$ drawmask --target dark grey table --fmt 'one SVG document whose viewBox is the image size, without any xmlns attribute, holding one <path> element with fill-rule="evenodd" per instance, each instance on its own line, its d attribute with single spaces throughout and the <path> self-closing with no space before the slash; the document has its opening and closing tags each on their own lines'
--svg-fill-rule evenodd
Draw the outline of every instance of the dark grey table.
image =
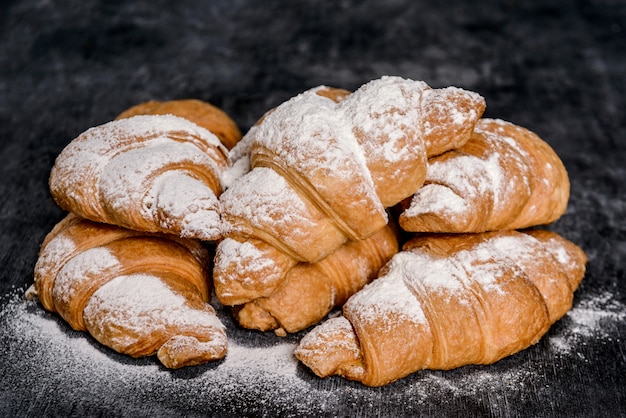
<svg viewBox="0 0 626 418">
<path fill-rule="evenodd" d="M 626 367 L 624 338 L 626 329 L 626 121 L 626 2 L 614 0 L 563 1 L 343 1 L 339 2 L 230 0 L 209 2 L 196 0 L 133 2 L 94 0 L 48 1 L 4 1 L 0 6 L 0 324 L 0 416 L 492 416 L 626 416 Z M 245 131 L 268 109 L 303 90 L 322 84 L 352 89 L 385 73 L 423 80 L 435 87 L 454 85 L 480 92 L 487 100 L 486 116 L 506 119 L 540 134 L 561 156 L 571 177 L 572 191 L 568 212 L 550 227 L 583 247 L 589 257 L 588 273 L 575 297 L 574 307 L 537 345 L 491 366 L 469 366 L 446 372 L 423 371 L 383 388 L 369 388 L 337 378 L 317 379 L 293 360 L 290 353 L 301 334 L 284 338 L 238 329 L 225 309 L 217 307 L 232 340 L 228 357 L 223 362 L 171 372 L 164 369 L 152 358 L 136 360 L 115 354 L 24 299 L 42 238 L 63 215 L 50 198 L 46 182 L 55 157 L 70 140 L 91 126 L 107 122 L 128 106 L 150 99 L 199 98 L 223 107 Z"/>
</svg>

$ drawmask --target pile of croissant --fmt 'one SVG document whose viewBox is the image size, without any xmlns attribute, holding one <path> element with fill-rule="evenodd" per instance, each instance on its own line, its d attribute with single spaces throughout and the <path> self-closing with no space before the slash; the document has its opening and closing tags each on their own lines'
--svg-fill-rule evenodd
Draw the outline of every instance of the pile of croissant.
<svg viewBox="0 0 626 418">
<path fill-rule="evenodd" d="M 482 118 L 486 102 L 479 94 L 454 87 L 435 89 L 420 81 L 386 76 L 366 83 L 354 92 L 323 86 L 308 90 L 271 109 L 243 136 L 234 121 L 220 109 L 199 100 L 150 101 L 128 109 L 111 122 L 89 129 L 68 144 L 55 161 L 49 182 L 52 198 L 69 214 L 45 237 L 35 269 L 32 292 L 47 310 L 57 313 L 76 330 L 85 330 L 105 346 L 134 357 L 156 355 L 165 367 L 176 368 L 218 360 L 227 355 L 227 332 L 210 303 L 228 305 L 240 326 L 283 335 L 309 329 L 294 352 L 295 356 L 319 377 L 338 375 L 372 386 L 382 386 L 421 369 L 449 369 L 469 364 L 489 364 L 535 344 L 572 306 L 573 294 L 585 274 L 586 256 L 579 247 L 553 232 L 532 227 L 553 223 L 566 211 L 570 181 L 561 160 L 545 142 L 529 130 L 501 120 Z M 339 306 L 342 314 L 328 315 Z"/>
</svg>

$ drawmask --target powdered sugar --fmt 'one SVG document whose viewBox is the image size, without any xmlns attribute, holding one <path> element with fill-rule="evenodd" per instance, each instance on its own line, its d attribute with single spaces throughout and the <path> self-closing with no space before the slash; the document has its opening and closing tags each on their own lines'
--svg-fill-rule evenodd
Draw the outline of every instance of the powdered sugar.
<svg viewBox="0 0 626 418">
<path fill-rule="evenodd" d="M 228 238 L 220 242 L 218 249 L 218 255 L 215 260 L 215 265 L 214 270 L 219 271 L 232 270 L 236 272 L 240 272 L 245 271 L 251 273 L 263 272 L 262 277 L 269 283 L 275 282 L 278 278 L 282 277 L 283 271 L 269 258 L 253 244 L 248 241 L 241 242 Z M 248 275 L 242 275 L 242 277 L 233 277 L 223 274 L 215 274 L 223 284 L 228 284 L 232 279 L 240 280 L 244 286 L 248 284 L 252 284 Z M 226 294 L 221 295 L 226 297 Z"/>
<path fill-rule="evenodd" d="M 479 284 L 484 291 L 504 294 L 501 288 L 502 280 L 505 276 L 508 269 L 515 266 L 509 266 L 509 263 L 502 261 L 506 259 L 500 254 L 494 252 L 491 246 L 480 246 L 480 245 L 469 251 L 461 251 L 456 254 L 454 258 L 460 263 L 470 276 L 470 280 Z"/>
<path fill-rule="evenodd" d="M 437 192 L 443 191 L 444 185 L 467 201 L 471 201 L 479 196 L 489 195 L 493 197 L 493 205 L 497 206 L 504 186 L 503 181 L 504 177 L 501 166 L 500 155 L 495 153 L 484 159 L 469 155 L 461 155 L 441 161 L 435 161 L 428 165 L 426 182 L 439 185 Z M 437 212 L 431 205 L 438 205 L 437 199 L 423 200 L 421 195 L 416 195 L 412 201 L 410 207 L 407 211 L 407 215 L 416 216 L 422 213 Z M 446 206 L 447 210 L 453 212 L 461 212 L 468 207 L 457 201 L 454 207 Z M 445 199 L 446 202 L 451 203 L 451 199 Z"/>
<path fill-rule="evenodd" d="M 298 362 L 292 354 L 297 344 L 286 342 L 269 347 L 252 347 L 231 343 L 225 361 L 218 368 L 220 372 L 231 371 L 236 371 L 239 369 L 246 368 L 252 371 L 256 370 L 261 373 L 265 373 L 269 372 L 287 379 L 295 378 L 297 372 Z"/>
<path fill-rule="evenodd" d="M 626 322 L 626 305 L 614 299 L 612 294 L 606 291 L 583 299 L 570 310 L 561 321 L 564 327 L 558 327 L 558 331 L 549 334 L 548 339 L 551 348 L 563 355 L 577 355 L 581 345 L 587 344 L 589 340 L 599 340 L 620 342 L 619 332 L 615 333 L 618 324 Z"/>
<path fill-rule="evenodd" d="M 78 254 L 68 261 L 59 272 L 54 282 L 53 295 L 54 299 L 62 301 L 65 304 L 69 304 L 75 294 L 75 290 L 81 287 L 80 283 L 91 280 L 108 270 L 114 269 L 120 265 L 118 259 L 107 249 L 103 247 L 96 247 L 84 251 Z"/>
<path fill-rule="evenodd" d="M 478 196 L 485 196 L 489 191 L 491 195 L 491 185 L 488 180 L 492 174 L 480 159 L 473 156 L 463 155 L 457 157 L 429 163 L 427 170 L 427 183 L 436 184 L 440 186 L 429 189 L 430 197 L 427 193 L 423 197 L 419 189 L 413 198 L 409 207 L 405 212 L 405 216 L 417 216 L 427 213 L 437 212 L 436 208 L 445 208 L 445 213 L 454 216 L 460 216 L 470 209 L 468 205 L 463 203 L 463 200 L 471 201 Z M 440 193 L 446 187 L 462 199 L 455 199 L 450 193 L 446 193 L 446 197 L 440 202 L 438 197 L 432 193 Z"/>
<path fill-rule="evenodd" d="M 444 259 L 433 257 L 425 253 L 419 252 L 399 252 L 393 259 L 391 266 L 392 269 L 399 269 L 407 278 L 410 287 L 415 291 L 419 291 L 423 288 L 427 291 L 441 292 L 443 290 L 451 292 L 461 292 L 463 288 L 464 277 L 466 273 L 461 267 L 451 259 Z M 419 285 L 415 282 L 419 281 Z"/>
<path fill-rule="evenodd" d="M 252 271 L 261 271 L 267 269 L 270 264 L 270 260 L 263 258 L 263 253 L 255 246 L 248 241 L 240 242 L 227 238 L 221 242 L 220 250 L 223 254 L 224 260 L 242 260 L 240 261 L 251 259 L 259 260 L 261 264 L 252 263 L 252 265 L 247 265 L 246 269 Z"/>
<path fill-rule="evenodd" d="M 222 235 L 221 206 L 216 194 L 202 182 L 181 171 L 171 170 L 158 177 L 147 198 L 143 200 L 143 208 L 163 229 L 178 231 L 181 237 L 196 238 L 206 240 L 213 240 L 218 238 Z"/>
<path fill-rule="evenodd" d="M 496 119 L 486 118 L 477 124 L 476 131 L 488 135 L 495 135 L 499 141 L 503 141 L 504 142 L 524 158 L 528 158 L 531 156 L 528 152 L 518 141 L 518 140 L 511 136 L 506 134 L 507 129 L 521 130 L 521 128 L 501 119 Z"/>
<path fill-rule="evenodd" d="M 245 176 L 238 179 L 221 197 L 222 207 L 225 214 L 224 219 L 228 224 L 229 232 L 250 232 L 246 228 L 263 226 L 266 232 L 274 236 L 281 236 L 281 231 L 288 230 L 293 237 L 285 237 L 297 241 L 306 240 L 308 231 L 313 224 L 312 220 L 320 217 L 314 208 L 304 202 L 302 198 L 285 179 L 273 170 L 266 168 L 256 168 Z M 246 223 L 239 222 L 244 219 Z"/>
<path fill-rule="evenodd" d="M 319 194 L 322 201 L 327 202 L 332 210 L 337 213 L 342 220 L 349 223 L 351 214 L 378 212 L 384 214 L 384 209 L 377 195 L 366 161 L 363 149 L 358 144 L 349 120 L 343 117 L 336 107 L 349 100 L 351 96 L 339 104 L 312 91 L 307 91 L 280 105 L 263 120 L 255 134 L 255 142 L 272 153 L 270 166 L 284 170 L 288 168 L 288 175 L 295 178 L 293 182 L 299 184 L 298 176 L 308 180 Z M 351 199 L 337 199 L 337 190 L 350 193 Z M 257 165 L 253 151 L 252 159 L 253 165 Z"/>
<path fill-rule="evenodd" d="M 386 166 L 391 166 L 395 163 L 405 159 L 414 158 L 424 147 L 419 129 L 421 125 L 422 109 L 421 103 L 423 92 L 430 89 L 425 83 L 421 82 L 386 76 L 368 83 L 362 86 L 345 100 L 338 105 L 339 111 L 344 114 L 343 118 L 351 122 L 352 131 L 358 130 L 364 133 L 368 137 L 380 137 L 385 138 L 384 144 L 380 144 L 376 141 L 359 144 L 365 147 L 364 155 L 366 159 L 382 160 L 387 162 Z M 405 140 L 406 138 L 414 135 L 420 138 L 416 141 Z"/>
<path fill-rule="evenodd" d="M 352 132 L 350 121 L 344 118 L 337 110 L 339 104 L 310 90 L 294 97 L 277 107 L 265 118 L 256 131 L 254 139 L 259 144 L 275 153 L 280 160 L 285 166 L 292 167 L 300 172 L 307 172 L 319 164 L 319 158 L 324 158 L 327 167 L 332 170 L 341 168 L 342 164 L 348 160 L 361 161 L 361 168 L 357 171 L 366 172 L 365 158 Z M 327 150 L 328 145 L 332 147 Z"/>
<path fill-rule="evenodd" d="M 256 125 L 249 129 L 249 130 L 235 146 L 229 151 L 229 157 L 232 163 L 231 167 L 227 168 L 222 174 L 222 187 L 225 189 L 229 188 L 235 180 L 250 171 L 250 154 L 252 142 L 254 138 L 254 133 L 257 129 Z"/>
<path fill-rule="evenodd" d="M 387 415 L 392 401 L 407 415 L 432 414 L 436 412 L 459 411 L 469 398 L 494 410 L 503 411 L 503 402 L 522 404 L 539 389 L 548 390 L 578 376 L 577 367 L 589 368 L 588 362 L 605 363 L 605 359 L 596 359 L 590 351 L 592 346 L 620 345 L 626 316 L 626 306 L 615 300 L 610 292 L 583 293 L 571 311 L 550 330 L 545 341 L 517 355 L 490 366 L 471 366 L 449 371 L 421 371 L 386 387 L 372 389 L 337 378 L 319 379 L 297 364 L 292 354 L 297 342 L 295 336 L 291 339 L 253 333 L 239 329 L 229 320 L 229 311 L 217 310 L 229 329 L 229 346 L 226 358 L 215 363 L 171 372 L 158 365 L 156 359 L 131 359 L 100 346 L 85 333 L 74 332 L 62 321 L 50 316 L 35 302 L 25 302 L 21 290 L 3 299 L 0 320 L 3 336 L 0 342 L 0 362 L 3 372 L 0 378 L 4 392 L 5 408 L 13 404 L 12 415 L 23 415 L 29 406 L 66 416 L 69 410 L 140 416 L 184 415 L 245 415 L 264 416 L 359 415 L 365 406 L 370 414 Z"/>
<path fill-rule="evenodd" d="M 419 216 L 423 214 L 436 214 L 442 218 L 447 219 L 451 222 L 458 222 L 459 215 L 468 211 L 468 204 L 465 199 L 446 186 L 432 183 L 425 185 L 418 190 L 412 199 L 410 205 L 404 212 L 404 216 L 410 217 Z"/>
<path fill-rule="evenodd" d="M 394 261 L 398 254 L 391 261 L 393 267 L 387 273 L 369 284 L 351 297 L 345 305 L 345 309 L 355 312 L 361 320 L 375 323 L 379 322 L 381 327 L 385 328 L 393 325 L 384 320 L 389 316 L 393 319 L 396 315 L 406 320 L 422 324 L 427 322 L 421 305 L 407 285 L 407 278 L 401 262 Z M 401 255 L 400 260 L 405 259 Z"/>
<path fill-rule="evenodd" d="M 41 252 L 37 262 L 37 266 L 34 270 L 43 269 L 47 269 L 50 265 L 58 263 L 58 260 L 64 259 L 68 254 L 72 254 L 77 246 L 71 238 L 63 236 L 57 236 L 47 244 L 44 251 Z"/>
<path fill-rule="evenodd" d="M 506 190 L 504 182 L 505 178 L 501 165 L 505 163 L 501 161 L 501 157 L 499 153 L 493 153 L 484 161 L 484 165 L 487 173 L 488 173 L 488 181 L 486 182 L 489 186 L 493 193 L 493 207 L 498 208 L 501 199 L 501 195 L 503 194 L 503 190 Z"/>
<path fill-rule="evenodd" d="M 140 329 L 150 324 L 151 320 L 145 315 L 154 315 L 156 325 L 170 321 L 174 321 L 180 324 L 196 324 L 200 323 L 204 326 L 214 326 L 218 324 L 216 317 L 210 317 L 188 308 L 186 298 L 174 292 L 158 277 L 148 274 L 130 274 L 116 277 L 95 291 L 86 307 L 85 315 L 90 316 L 90 312 L 95 312 L 99 310 L 105 310 L 115 314 L 122 312 L 130 321 L 125 327 Z M 135 319 L 139 319 L 142 324 L 129 323 Z M 146 323 L 143 319 L 149 319 Z"/>
<path fill-rule="evenodd" d="M 102 198 L 114 210 L 120 212 L 141 202 L 143 208 L 152 207 L 151 201 L 145 201 L 146 193 L 146 184 L 160 172 L 166 171 L 168 167 L 180 167 L 181 171 L 185 164 L 200 167 L 206 172 L 211 173 L 219 178 L 219 171 L 214 161 L 191 144 L 176 142 L 168 138 L 158 138 L 149 142 L 145 147 L 128 150 L 111 159 L 102 173 L 98 184 Z M 152 212 L 143 215 L 148 218 L 152 216 Z M 213 192 L 219 192 L 219 188 Z"/>
<path fill-rule="evenodd" d="M 160 278 L 147 274 L 132 274 L 114 278 L 94 292 L 85 307 L 84 318 L 90 331 L 99 334 L 106 333 L 111 346 L 118 350 L 126 350 L 157 332 L 173 327 L 177 329 L 206 329 L 206 331 L 223 329 L 223 326 L 211 311 L 192 308 L 184 297 L 174 292 Z M 218 346 L 227 344 L 223 337 L 211 341 L 211 344 Z"/>
</svg>

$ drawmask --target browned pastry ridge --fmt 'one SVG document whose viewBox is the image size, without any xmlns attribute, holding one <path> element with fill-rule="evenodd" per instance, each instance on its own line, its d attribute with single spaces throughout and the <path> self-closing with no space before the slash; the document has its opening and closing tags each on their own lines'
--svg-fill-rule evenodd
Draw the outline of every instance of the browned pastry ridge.
<svg viewBox="0 0 626 418">
<path fill-rule="evenodd" d="M 87 130 L 67 145 L 57 158 L 51 172 L 49 183 L 52 195 L 61 208 L 91 220 L 141 231 L 170 233 L 181 237 L 215 241 L 222 236 L 221 208 L 218 198 L 223 190 L 221 177 L 230 166 L 228 151 L 214 134 L 184 118 L 171 115 L 140 115 L 113 121 Z"/>
<path fill-rule="evenodd" d="M 160 101 L 152 100 L 135 105 L 121 113 L 116 119 L 126 118 L 139 115 L 159 115 L 170 114 L 184 118 L 202 127 L 216 135 L 228 149 L 232 149 L 238 142 L 242 136 L 241 132 L 236 123 L 221 109 L 209 103 L 195 99 L 179 99 L 181 100 Z"/>
<path fill-rule="evenodd" d="M 475 93 L 456 88 L 433 89 L 422 82 L 393 77 L 384 77 L 365 84 L 351 94 L 323 87 L 312 89 L 294 97 L 270 111 L 242 141 L 249 139 L 251 171 L 235 180 L 220 197 L 227 237 L 218 244 L 214 273 L 216 293 L 220 301 L 227 305 L 239 305 L 271 294 L 285 278 L 287 272 L 299 262 L 314 263 L 331 254 L 346 242 L 366 239 L 383 228 L 388 222 L 387 208 L 410 196 L 423 184 L 426 170 L 426 158 L 466 143 L 485 108 L 484 98 Z"/>
<path fill-rule="evenodd" d="M 565 167 L 553 149 L 533 132 L 505 121 L 490 119 L 481 119 L 477 124 L 470 140 L 460 147 L 429 159 L 425 183 L 413 197 L 403 202 L 404 212 L 400 215 L 399 222 L 403 229 L 413 232 L 480 232 L 504 229 L 520 229 L 554 222 L 566 211 L 571 186 Z"/>
<path fill-rule="evenodd" d="M 179 368 L 224 358 L 227 348 L 225 328 L 208 302 L 209 292 L 208 272 L 211 255 L 198 241 L 182 239 L 171 236 L 158 236 L 92 222 L 69 213 L 45 238 L 34 272 L 34 289 L 44 308 L 57 313 L 75 330 L 88 331 L 96 340 L 118 352 L 135 357 L 156 355 L 167 368 Z"/>
<path fill-rule="evenodd" d="M 336 306 L 341 306 L 353 294 L 376 277 L 380 269 L 399 249 L 395 231 L 391 227 L 387 226 L 365 240 L 347 242 L 334 252 L 317 263 L 299 263 L 287 272 L 285 280 L 281 284 L 270 296 L 259 298 L 235 308 L 235 317 L 243 327 L 264 331 L 273 330 L 280 336 L 299 331 L 319 322 Z"/>
<path fill-rule="evenodd" d="M 571 308 L 573 295 L 584 275 L 587 257 L 580 248 L 555 233 L 547 231 L 502 231 L 479 234 L 425 235 L 408 242 L 381 271 L 379 277 L 350 298 L 343 307 L 343 316 L 332 318 L 319 325 L 303 338 L 295 352 L 296 357 L 320 377 L 339 375 L 372 386 L 384 385 L 422 369 L 449 369 L 469 364 L 488 364 L 524 349 L 535 343 L 546 333 L 550 326 Z"/>
</svg>

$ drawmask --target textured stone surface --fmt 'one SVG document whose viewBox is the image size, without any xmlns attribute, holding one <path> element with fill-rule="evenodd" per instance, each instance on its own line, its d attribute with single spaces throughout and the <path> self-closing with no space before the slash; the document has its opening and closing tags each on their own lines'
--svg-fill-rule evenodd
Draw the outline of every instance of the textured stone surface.
<svg viewBox="0 0 626 418">
<path fill-rule="evenodd" d="M 49 196 L 46 182 L 55 157 L 70 140 L 89 127 L 106 122 L 127 107 L 149 99 L 199 98 L 221 106 L 246 131 L 266 110 L 305 89 L 322 84 L 352 89 L 385 73 L 423 80 L 435 87 L 454 85 L 480 92 L 487 100 L 486 116 L 509 120 L 535 131 L 556 149 L 569 171 L 573 190 L 567 215 L 550 227 L 583 247 L 589 256 L 588 274 L 576 295 L 575 313 L 561 320 L 538 345 L 488 368 L 469 367 L 449 372 L 423 372 L 384 388 L 372 390 L 338 379 L 319 380 L 299 369 L 298 378 L 312 390 L 307 396 L 301 387 L 289 392 L 289 382 L 278 379 L 255 389 L 253 383 L 208 390 L 195 380 L 212 367 L 179 371 L 168 382 L 147 391 L 125 381 L 124 390 L 111 390 L 101 382 L 111 376 L 105 366 L 92 390 L 83 392 L 64 387 L 63 370 L 33 368 L 39 358 L 50 358 L 54 348 L 14 335 L 2 336 L 0 415 L 166 415 L 170 414 L 267 415 L 331 414 L 351 416 L 368 415 L 457 414 L 504 416 L 625 416 L 626 361 L 625 357 L 626 253 L 626 120 L 626 3 L 614 0 L 545 1 L 348 1 L 332 2 L 159 0 L 149 2 L 89 0 L 2 1 L 0 8 L 0 284 L 3 332 L 15 334 L 17 327 L 7 327 L 16 303 L 9 295 L 22 292 L 32 283 L 32 270 L 42 238 L 63 215 Z M 585 313 L 606 319 L 595 323 L 597 332 L 583 336 L 567 355 L 555 351 L 553 343 L 581 328 L 580 316 Z M 250 346 L 276 344 L 274 336 L 240 331 L 229 321 L 232 338 Z M 76 340 L 86 339 L 52 318 L 49 323 Z M 135 361 L 101 350 L 114 360 L 131 368 Z M 480 388 L 480 376 L 489 372 L 492 384 Z M 475 390 L 451 390 L 472 384 Z M 21 308 L 40 316 L 38 308 Z M 139 360 L 139 365 L 152 365 L 151 360 Z M 516 370 L 518 378 L 506 380 Z"/>
</svg>

